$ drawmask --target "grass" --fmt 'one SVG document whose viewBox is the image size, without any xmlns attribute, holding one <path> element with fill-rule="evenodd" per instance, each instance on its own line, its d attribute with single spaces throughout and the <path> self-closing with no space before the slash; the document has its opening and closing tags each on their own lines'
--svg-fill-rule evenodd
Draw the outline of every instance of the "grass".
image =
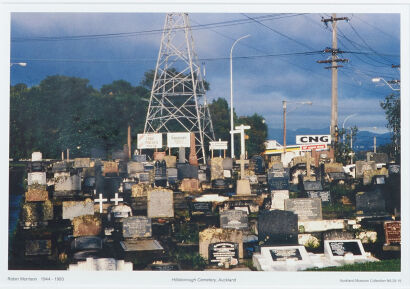
<svg viewBox="0 0 410 289">
<path fill-rule="evenodd" d="M 401 264 L 399 259 L 393 259 L 389 260 L 384 260 L 376 262 L 372 262 L 357 264 L 347 265 L 336 267 L 315 268 L 311 269 L 307 269 L 307 271 L 357 271 L 386 272 L 400 272 Z"/>
</svg>

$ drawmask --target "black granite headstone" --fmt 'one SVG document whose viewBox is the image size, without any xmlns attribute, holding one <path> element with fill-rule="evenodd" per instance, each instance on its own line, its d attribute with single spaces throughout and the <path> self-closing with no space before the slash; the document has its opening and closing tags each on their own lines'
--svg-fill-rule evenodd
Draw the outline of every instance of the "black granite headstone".
<svg viewBox="0 0 410 289">
<path fill-rule="evenodd" d="M 104 180 L 104 194 L 103 192 L 104 197 L 106 197 L 113 198 L 115 194 L 119 192 L 119 189 L 122 182 L 122 178 L 120 177 L 105 177 Z"/>
<path fill-rule="evenodd" d="M 298 248 L 277 248 L 269 250 L 273 261 L 280 261 L 293 260 L 298 261 L 302 260 L 302 257 L 300 252 Z"/>
<path fill-rule="evenodd" d="M 190 209 L 192 214 L 203 214 L 208 215 L 212 214 L 212 202 L 191 202 L 190 205 Z"/>
<path fill-rule="evenodd" d="M 297 215 L 292 212 L 279 210 L 273 210 L 271 211 L 261 211 L 258 217 L 258 239 L 261 245 L 265 246 L 268 245 L 289 245 L 298 244 L 298 220 Z"/>
<path fill-rule="evenodd" d="M 357 211 L 361 211 L 365 214 L 369 213 L 372 214 L 385 213 L 385 200 L 382 194 L 379 190 L 375 190 L 377 191 L 364 192 L 360 192 L 356 194 L 356 209 Z"/>
<path fill-rule="evenodd" d="M 250 169 L 254 171 L 255 174 L 264 174 L 265 172 L 265 164 L 264 160 L 261 156 L 257 155 L 256 156 L 252 156 L 250 160 Z"/>
<path fill-rule="evenodd" d="M 189 164 L 187 164 L 177 163 L 178 176 L 178 180 L 181 180 L 186 178 L 193 179 L 198 179 L 198 168 L 197 166 L 193 166 Z"/>
<path fill-rule="evenodd" d="M 238 253 L 239 247 L 237 243 L 229 242 L 220 242 L 218 243 L 213 243 L 209 245 L 209 263 L 212 264 L 216 264 L 223 263 L 227 261 L 231 261 L 233 259 L 239 260 L 238 259 L 239 254 Z"/>
<path fill-rule="evenodd" d="M 289 179 L 284 177 L 278 177 L 276 178 L 272 178 L 268 179 L 269 190 L 271 191 L 274 190 L 289 190 Z"/>
<path fill-rule="evenodd" d="M 333 241 L 335 242 L 330 241 L 329 244 L 331 251 L 332 255 L 336 257 L 337 256 L 343 256 L 348 253 L 352 253 L 354 255 L 362 255 L 358 242 L 346 241 Z"/>
<path fill-rule="evenodd" d="M 320 181 L 306 181 L 304 182 L 303 183 L 303 187 L 305 191 L 323 191 L 323 187 Z"/>
<path fill-rule="evenodd" d="M 71 250 L 73 251 L 94 250 L 101 250 L 103 246 L 103 243 L 101 238 L 97 236 L 82 236 L 74 239 L 71 243 Z"/>
<path fill-rule="evenodd" d="M 122 230 L 124 239 L 125 238 L 132 238 L 151 237 L 152 235 L 152 226 L 151 219 L 144 216 L 130 216 L 132 217 L 125 218 L 123 221 L 123 225 Z"/>
</svg>

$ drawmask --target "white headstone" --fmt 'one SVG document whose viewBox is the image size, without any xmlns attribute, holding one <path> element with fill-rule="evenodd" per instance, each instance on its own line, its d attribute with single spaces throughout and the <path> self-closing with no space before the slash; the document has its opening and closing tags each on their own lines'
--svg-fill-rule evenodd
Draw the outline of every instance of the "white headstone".
<svg viewBox="0 0 410 289">
<path fill-rule="evenodd" d="M 31 185 L 37 184 L 42 185 L 47 185 L 46 176 L 46 172 L 30 172 L 32 173 L 28 173 L 28 183 L 29 187 Z"/>
<path fill-rule="evenodd" d="M 42 161 L 42 153 L 40 152 L 33 152 L 32 155 L 31 161 L 33 162 L 38 161 Z"/>
<path fill-rule="evenodd" d="M 289 199 L 289 191 L 287 190 L 275 190 L 271 191 L 271 210 L 284 210 L 285 208 L 285 200 L 288 199 Z"/>
</svg>

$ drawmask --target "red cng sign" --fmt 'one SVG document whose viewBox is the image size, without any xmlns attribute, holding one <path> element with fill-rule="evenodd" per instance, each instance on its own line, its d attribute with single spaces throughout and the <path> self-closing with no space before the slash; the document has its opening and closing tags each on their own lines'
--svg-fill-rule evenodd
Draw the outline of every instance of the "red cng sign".
<svg viewBox="0 0 410 289">
<path fill-rule="evenodd" d="M 301 145 L 324 144 L 330 144 L 331 142 L 331 136 L 329 135 L 297 135 L 296 138 L 296 144 Z"/>
<path fill-rule="evenodd" d="M 301 145 L 300 148 L 301 151 L 311 151 L 312 149 L 321 150 L 327 149 L 327 144 L 313 144 L 311 145 Z"/>
</svg>

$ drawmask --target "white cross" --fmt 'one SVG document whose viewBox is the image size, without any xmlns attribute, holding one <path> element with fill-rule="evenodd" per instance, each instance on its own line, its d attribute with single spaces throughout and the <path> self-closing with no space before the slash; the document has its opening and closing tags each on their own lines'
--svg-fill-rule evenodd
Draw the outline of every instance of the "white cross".
<svg viewBox="0 0 410 289">
<path fill-rule="evenodd" d="M 118 204 L 119 201 L 123 201 L 123 198 L 118 198 L 118 193 L 115 193 L 115 198 L 110 199 L 111 202 L 114 201 L 116 206 L 117 204 L 118 206 Z"/>
<path fill-rule="evenodd" d="M 94 200 L 94 201 L 99 203 L 100 213 L 104 212 L 103 211 L 103 206 L 102 208 L 103 202 L 107 202 L 107 199 L 103 199 L 102 196 L 101 192 L 99 195 L 99 198 Z"/>
<path fill-rule="evenodd" d="M 245 156 L 245 130 L 252 128 L 249 126 L 245 126 L 242 124 L 239 126 L 235 126 L 235 129 L 238 130 L 239 130 L 241 138 L 241 155 Z"/>
</svg>

